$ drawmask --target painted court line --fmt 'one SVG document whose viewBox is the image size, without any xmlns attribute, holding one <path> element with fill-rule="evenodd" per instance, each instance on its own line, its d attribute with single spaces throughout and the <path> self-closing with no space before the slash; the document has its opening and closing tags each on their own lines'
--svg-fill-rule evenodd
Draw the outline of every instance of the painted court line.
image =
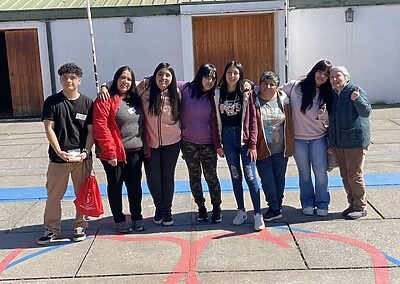
<svg viewBox="0 0 400 284">
<path fill-rule="evenodd" d="M 195 273 L 201 254 L 209 243 L 213 240 L 225 237 L 239 235 L 236 233 L 230 232 L 207 235 L 197 240 L 188 240 L 172 236 L 143 236 L 121 235 L 102 235 L 97 237 L 101 239 L 105 239 L 113 241 L 144 242 L 160 241 L 174 243 L 181 247 L 181 253 L 180 258 L 173 271 L 167 276 L 166 283 L 178 283 L 184 278 L 186 283 L 191 284 L 199 283 Z M 400 261 L 381 251 L 377 248 L 367 243 L 343 236 L 309 231 L 306 234 L 298 232 L 294 234 L 298 238 L 311 238 L 332 240 L 362 249 L 370 255 L 373 264 L 375 275 L 375 283 L 389 283 L 389 272 L 387 266 L 387 261 L 391 262 L 398 266 Z M 17 259 L 18 255 L 24 251 L 24 247 L 18 248 L 13 251 L 0 262 L 0 274 L 4 271 L 22 263 L 44 254 L 74 243 L 74 242 L 62 244 L 51 247 L 46 247 L 41 250 Z M 284 229 L 284 226 L 275 226 L 257 233 L 251 233 L 241 236 L 243 237 L 263 240 L 267 242 L 273 243 L 287 249 L 292 248 L 289 242 L 293 236 L 279 235 L 271 234 L 270 229 Z M 184 272 L 189 263 L 189 272 Z"/>
<path fill-rule="evenodd" d="M 0 188 L 0 202 L 7 202 L 28 201 L 42 199 L 46 199 L 46 190 L 44 186 L 42 187 L 26 187 L 4 188 Z M 365 180 L 367 187 L 380 187 L 384 188 L 393 187 L 400 187 L 400 174 L 365 174 Z M 175 193 L 179 194 L 184 193 L 190 193 L 189 181 L 185 180 L 184 181 L 180 180 L 175 182 Z M 298 177 L 287 177 L 285 191 L 299 191 L 298 182 Z M 340 176 L 329 176 L 329 188 L 332 190 L 344 188 L 343 187 Z M 224 192 L 231 192 L 232 188 L 231 181 L 228 179 L 220 179 L 221 189 Z M 67 191 L 64 197 L 66 200 L 75 198 L 72 186 L 68 186 Z M 142 182 L 142 186 L 143 194 L 146 195 L 150 194 L 146 182 Z M 106 184 L 100 184 L 101 195 L 106 197 Z M 203 179 L 202 183 L 204 191 L 208 191 L 206 184 Z M 244 182 L 243 186 L 247 191 L 247 186 Z M 126 195 L 125 187 L 123 193 Z"/>
</svg>

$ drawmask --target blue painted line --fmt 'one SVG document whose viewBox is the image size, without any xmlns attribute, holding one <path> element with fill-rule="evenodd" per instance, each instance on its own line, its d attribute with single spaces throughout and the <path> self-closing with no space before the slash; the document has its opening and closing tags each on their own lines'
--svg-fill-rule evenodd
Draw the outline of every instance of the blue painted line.
<svg viewBox="0 0 400 284">
<path fill-rule="evenodd" d="M 63 247 L 71 244 L 69 243 L 65 244 L 62 244 L 46 248 L 42 250 L 31 254 L 23 257 L 17 260 L 12 262 L 5 268 L 6 270 L 13 267 L 14 266 L 33 258 L 38 256 L 49 252 Z"/>
<path fill-rule="evenodd" d="M 12 188 L 0 188 L 0 202 L 13 202 L 38 200 L 47 198 L 47 193 L 45 187 L 16 187 Z M 400 174 L 365 174 L 365 180 L 367 187 L 400 187 Z M 183 194 L 190 193 L 189 180 L 181 180 L 175 182 L 175 190 L 176 194 Z M 287 192 L 299 190 L 298 181 L 298 177 L 287 177 L 285 191 Z M 331 190 L 342 189 L 343 187 L 340 176 L 329 176 L 329 187 Z M 230 179 L 220 179 L 221 188 L 222 192 L 232 192 L 232 185 Z M 73 187 L 71 185 L 67 187 L 67 191 L 64 197 L 67 201 L 75 198 Z M 107 196 L 106 184 L 99 184 L 100 190 L 102 196 Z M 146 182 L 142 182 L 143 195 L 150 195 Z M 208 191 L 207 185 L 203 179 L 202 183 L 204 191 Z M 247 190 L 247 185 L 243 182 L 244 189 Z M 123 194 L 126 195 L 126 188 L 123 189 Z"/>
<path fill-rule="evenodd" d="M 394 264 L 398 267 L 400 267 L 400 260 L 398 260 L 394 258 L 383 252 L 384 255 L 386 259 L 390 262 Z"/>
<path fill-rule="evenodd" d="M 4 269 L 6 270 L 13 267 L 14 266 L 26 261 L 27 261 L 33 258 L 52 251 L 70 245 L 74 243 L 72 241 L 68 243 L 65 243 L 48 247 L 40 251 L 30 254 L 12 262 Z M 88 240 L 92 238 L 91 236 L 88 236 L 86 240 Z"/>
<path fill-rule="evenodd" d="M 316 233 L 313 231 L 307 230 L 295 228 L 292 227 L 291 230 L 294 232 L 308 234 Z M 278 229 L 278 230 L 282 230 L 289 231 L 289 228 L 286 226 L 271 226 L 271 228 Z"/>
</svg>

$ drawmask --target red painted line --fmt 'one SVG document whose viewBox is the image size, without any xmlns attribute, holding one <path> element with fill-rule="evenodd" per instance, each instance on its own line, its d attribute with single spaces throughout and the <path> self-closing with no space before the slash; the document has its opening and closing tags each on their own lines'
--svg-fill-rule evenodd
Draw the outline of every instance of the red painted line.
<svg viewBox="0 0 400 284">
<path fill-rule="evenodd" d="M 192 242 L 191 244 L 192 250 L 190 254 L 189 272 L 186 276 L 185 279 L 187 284 L 196 284 L 200 283 L 197 277 L 196 273 L 197 269 L 197 265 L 200 259 L 200 257 L 204 250 L 207 244 L 213 239 L 232 235 L 232 233 L 217 233 L 219 234 L 209 235 L 201 238 Z M 239 234 L 235 233 L 233 234 L 237 235 Z"/>
<path fill-rule="evenodd" d="M 9 264 L 23 251 L 24 251 L 25 248 L 19 248 L 10 252 L 0 263 L 0 275 L 1 275 Z"/>
<path fill-rule="evenodd" d="M 182 251 L 181 256 L 178 262 L 173 271 L 167 278 L 164 283 L 173 284 L 178 283 L 184 277 L 187 284 L 199 284 L 196 273 L 197 264 L 199 260 L 201 254 L 204 250 L 205 246 L 210 242 L 210 240 L 222 237 L 235 236 L 233 235 L 241 236 L 237 233 L 220 233 L 203 237 L 203 238 L 191 242 L 180 238 L 174 237 L 159 236 L 155 237 L 148 236 L 142 237 L 129 237 L 129 235 L 121 235 L 97 236 L 100 238 L 113 240 L 128 241 L 164 241 L 171 242 L 177 244 L 181 247 Z M 189 271 L 186 273 L 182 271 Z"/>
<path fill-rule="evenodd" d="M 10 263 L 20 254 L 29 246 L 36 242 L 30 241 L 29 241 L 19 248 L 15 249 L 8 254 L 0 263 L 0 275 L 1 275 Z"/>
<path fill-rule="evenodd" d="M 206 236 L 192 242 L 181 238 L 170 236 L 154 236 L 132 237 L 132 235 L 108 235 L 96 236 L 101 239 L 125 241 L 159 241 L 175 243 L 181 247 L 181 254 L 180 258 L 172 272 L 167 278 L 165 282 L 174 284 L 179 282 L 184 277 L 187 284 L 199 284 L 197 277 L 196 270 L 200 257 L 204 250 L 211 240 L 234 236 L 239 236 L 249 238 L 258 239 L 273 243 L 284 248 L 292 248 L 287 242 L 292 239 L 292 236 L 277 236 L 270 233 L 270 228 L 267 228 L 259 233 L 253 233 L 242 234 L 233 232 L 221 233 Z M 336 241 L 351 245 L 360 248 L 365 251 L 371 256 L 375 275 L 375 283 L 380 284 L 386 284 L 390 283 L 389 271 L 387 267 L 388 263 L 384 254 L 378 249 L 369 244 L 343 236 L 339 236 L 321 233 L 295 233 L 296 238 L 310 238 L 327 239 Z M 20 254 L 25 250 L 26 245 L 10 252 L 0 263 L 0 276 L 9 264 Z"/>
<path fill-rule="evenodd" d="M 375 284 L 386 284 L 390 283 L 389 271 L 387 267 L 388 263 L 383 253 L 378 249 L 369 244 L 343 236 L 339 236 L 321 233 L 309 233 L 305 234 L 299 233 L 301 234 L 295 234 L 296 237 L 305 238 L 318 238 L 334 240 L 340 242 L 358 247 L 362 249 L 367 252 L 371 256 L 374 269 L 375 279 Z"/>
<path fill-rule="evenodd" d="M 289 236 L 277 236 L 270 233 L 270 227 L 269 229 L 268 227 L 263 230 L 257 233 L 254 233 L 246 235 L 244 237 L 256 239 L 259 239 L 273 243 L 281 247 L 289 249 L 290 247 L 291 249 L 291 245 L 287 243 L 287 241 L 289 238 Z"/>
<path fill-rule="evenodd" d="M 178 283 L 184 276 L 186 284 L 199 284 L 196 273 L 196 270 L 201 254 L 204 250 L 211 240 L 225 237 L 236 236 L 242 236 L 248 238 L 258 239 L 273 243 L 284 248 L 291 248 L 287 241 L 291 240 L 293 236 L 276 236 L 270 233 L 269 228 L 257 233 L 249 233 L 245 235 L 230 232 L 226 233 L 213 234 L 191 242 L 175 237 L 153 237 L 149 236 L 145 237 L 130 237 L 123 235 L 99 236 L 100 238 L 125 241 L 165 241 L 177 244 L 181 247 L 182 251 L 181 256 L 173 271 L 167 278 L 165 282 L 173 284 Z M 385 284 L 390 283 L 389 278 L 389 270 L 385 268 L 388 264 L 384 254 L 376 248 L 366 243 L 346 237 L 320 233 L 298 233 L 294 235 L 299 238 L 316 238 L 333 240 L 358 247 L 367 252 L 372 258 L 375 276 L 375 283 L 380 284 Z M 182 272 L 186 270 L 188 273 Z M 189 262 L 189 268 L 187 266 Z"/>
<path fill-rule="evenodd" d="M 190 242 L 186 240 L 176 237 L 159 236 L 155 237 L 151 236 L 141 237 L 131 237 L 128 235 L 110 235 L 108 236 L 97 236 L 100 238 L 105 239 L 125 241 L 158 241 L 171 242 L 176 244 L 180 246 L 182 251 L 180 258 L 177 264 L 172 272 L 165 281 L 167 283 L 178 283 L 185 275 L 188 270 L 188 264 L 190 260 Z"/>
</svg>

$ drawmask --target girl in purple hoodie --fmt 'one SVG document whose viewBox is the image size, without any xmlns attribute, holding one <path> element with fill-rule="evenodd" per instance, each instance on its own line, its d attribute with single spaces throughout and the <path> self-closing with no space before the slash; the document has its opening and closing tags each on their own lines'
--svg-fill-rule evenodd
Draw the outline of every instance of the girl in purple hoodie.
<svg viewBox="0 0 400 284">
<path fill-rule="evenodd" d="M 181 90 L 181 95 L 182 113 L 181 117 L 182 137 L 182 143 L 181 150 L 188 169 L 191 191 L 198 208 L 198 221 L 208 221 L 208 216 L 201 183 L 201 172 L 203 171 L 204 177 L 207 183 L 213 208 L 210 223 L 219 223 L 222 219 L 220 206 L 221 202 L 221 189 L 217 174 L 217 152 L 222 158 L 223 152 L 219 137 L 217 121 L 215 112 L 214 91 L 216 86 L 217 74 L 215 66 L 211 64 L 203 64 L 200 67 L 193 81 L 184 83 L 181 87 L 178 82 L 178 86 Z"/>
</svg>

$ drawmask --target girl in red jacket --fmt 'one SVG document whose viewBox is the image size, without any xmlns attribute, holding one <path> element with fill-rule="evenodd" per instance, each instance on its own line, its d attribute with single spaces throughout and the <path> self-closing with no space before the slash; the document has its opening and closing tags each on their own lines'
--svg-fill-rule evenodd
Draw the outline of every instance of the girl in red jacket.
<svg viewBox="0 0 400 284">
<path fill-rule="evenodd" d="M 93 132 L 96 144 L 96 150 L 100 150 L 98 154 L 107 176 L 107 189 L 108 197 L 114 221 L 117 224 L 119 233 L 128 233 L 132 231 L 131 226 L 126 222 L 126 218 L 122 210 L 122 185 L 125 183 L 127 191 L 133 228 L 137 231 L 144 230 L 141 211 L 142 191 L 141 185 L 142 173 L 141 171 L 144 153 L 143 152 L 143 124 L 144 118 L 139 97 L 138 97 L 135 84 L 135 78 L 133 70 L 127 66 L 123 66 L 117 70 L 114 76 L 111 87 L 109 89 L 110 98 L 107 100 L 96 99 L 94 104 L 93 125 Z"/>
</svg>

